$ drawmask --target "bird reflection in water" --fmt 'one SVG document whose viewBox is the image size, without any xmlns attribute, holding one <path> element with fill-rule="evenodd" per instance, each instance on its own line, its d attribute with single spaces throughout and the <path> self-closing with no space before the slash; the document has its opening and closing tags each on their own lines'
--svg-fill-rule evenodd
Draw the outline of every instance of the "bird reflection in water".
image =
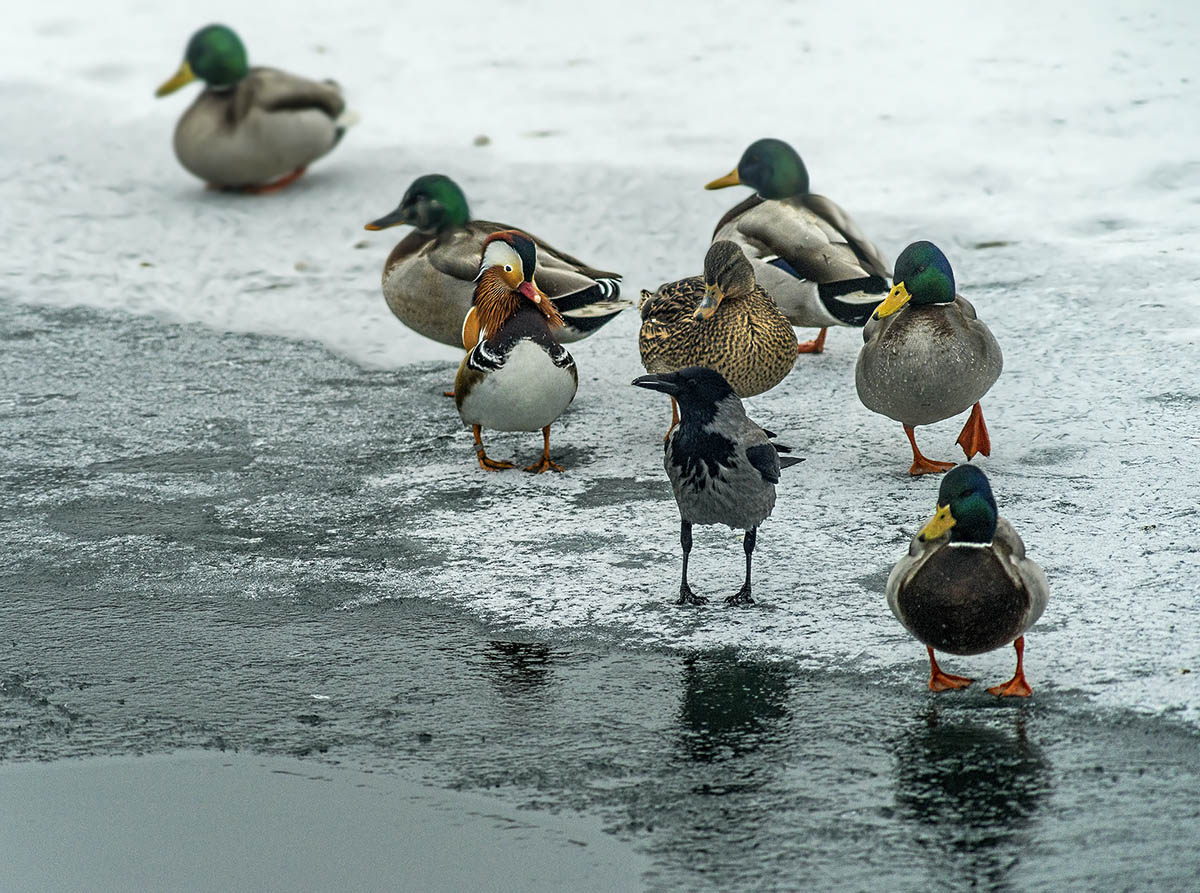
<svg viewBox="0 0 1200 893">
<path fill-rule="evenodd" d="M 1030 825 L 1051 787 L 1051 769 L 1037 747 L 1027 741 L 1025 710 L 1017 710 L 1010 731 L 993 725 L 945 719 L 931 706 L 904 735 L 896 752 L 896 802 L 901 820 L 914 825 L 913 836 L 933 857 L 932 877 L 953 878 L 967 886 L 1001 887 L 1033 835 Z"/>
<path fill-rule="evenodd" d="M 545 688 L 551 680 L 555 655 L 547 645 L 534 642 L 495 641 L 487 642 L 483 652 L 490 679 L 501 693 L 507 695 L 526 695 Z"/>
<path fill-rule="evenodd" d="M 754 752 L 770 742 L 783 740 L 790 716 L 788 705 L 790 684 L 794 671 L 785 663 L 739 659 L 735 650 L 688 655 L 684 668 L 684 691 L 680 714 L 681 744 L 690 759 L 697 762 L 711 762 L 727 757 L 737 757 Z"/>
</svg>

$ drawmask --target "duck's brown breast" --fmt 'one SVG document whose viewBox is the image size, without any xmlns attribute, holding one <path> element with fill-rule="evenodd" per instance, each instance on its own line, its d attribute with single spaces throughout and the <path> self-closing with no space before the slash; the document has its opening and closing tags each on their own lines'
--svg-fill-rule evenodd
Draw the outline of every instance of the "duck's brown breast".
<svg viewBox="0 0 1200 893">
<path fill-rule="evenodd" d="M 933 554 L 900 590 L 897 603 L 904 625 L 919 640 L 937 650 L 960 655 L 978 654 L 1004 646 L 1023 633 L 1030 606 L 1030 596 L 1001 566 L 999 557 L 991 547 L 978 548 L 946 545 Z"/>
</svg>

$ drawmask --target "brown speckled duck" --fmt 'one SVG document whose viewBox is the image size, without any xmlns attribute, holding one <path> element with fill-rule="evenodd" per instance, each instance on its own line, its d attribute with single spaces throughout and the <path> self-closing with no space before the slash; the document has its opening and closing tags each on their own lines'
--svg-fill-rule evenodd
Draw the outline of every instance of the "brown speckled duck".
<svg viewBox="0 0 1200 893">
<path fill-rule="evenodd" d="M 643 320 L 638 341 L 644 368 L 651 374 L 669 373 L 693 366 L 707 367 L 720 372 L 740 399 L 765 392 L 783 380 L 791 369 L 797 356 L 797 342 L 793 328 L 768 294 L 756 284 L 753 268 L 739 246 L 727 240 L 712 243 L 705 257 L 704 274 L 664 284 L 653 294 L 643 290 L 639 308 Z M 675 412 L 672 425 L 678 420 Z"/>
</svg>

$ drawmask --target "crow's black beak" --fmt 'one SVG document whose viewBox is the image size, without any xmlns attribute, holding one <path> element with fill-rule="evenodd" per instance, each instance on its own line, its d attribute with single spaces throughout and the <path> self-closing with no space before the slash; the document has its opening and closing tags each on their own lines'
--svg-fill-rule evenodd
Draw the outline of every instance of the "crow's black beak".
<svg viewBox="0 0 1200 893">
<path fill-rule="evenodd" d="M 651 374 L 642 376 L 633 380 L 631 385 L 665 393 L 673 396 L 678 394 L 680 390 L 675 374 Z"/>
</svg>

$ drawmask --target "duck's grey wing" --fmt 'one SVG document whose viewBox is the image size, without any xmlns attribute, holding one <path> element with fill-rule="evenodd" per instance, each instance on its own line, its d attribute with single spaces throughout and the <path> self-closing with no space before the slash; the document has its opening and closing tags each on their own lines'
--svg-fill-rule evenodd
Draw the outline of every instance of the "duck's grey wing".
<svg viewBox="0 0 1200 893">
<path fill-rule="evenodd" d="M 478 274 L 482 255 L 483 241 L 488 235 L 506 227 L 479 221 L 471 221 L 465 226 L 436 236 L 437 242 L 429 254 L 430 261 L 439 272 L 465 282 L 473 282 Z"/>
<path fill-rule="evenodd" d="M 834 203 L 821 196 L 807 195 L 787 199 L 766 201 L 747 207 L 736 220 L 736 227 L 744 241 L 753 246 L 759 257 L 777 256 L 786 262 L 798 277 L 820 284 L 850 281 L 890 278 L 890 272 L 878 251 L 865 237 L 845 212 Z"/>
<path fill-rule="evenodd" d="M 993 541 L 997 548 L 1011 563 L 1030 598 L 1031 604 L 1025 627 L 1030 628 L 1040 618 L 1047 604 L 1049 592 L 1048 582 L 1043 570 L 1037 563 L 1026 557 L 1024 542 L 1006 518 L 999 518 Z"/>
<path fill-rule="evenodd" d="M 847 212 L 829 198 L 816 194 L 809 194 L 803 197 L 803 203 L 841 237 L 847 247 L 854 252 L 862 270 L 869 276 L 877 276 L 887 280 L 891 280 L 892 274 L 890 265 L 878 249 L 866 236 Z"/>
<path fill-rule="evenodd" d="M 339 86 L 333 82 L 312 80 L 273 68 L 255 67 L 244 81 L 250 88 L 249 100 L 269 112 L 291 110 L 319 109 L 335 120 L 345 109 L 345 102 Z"/>
<path fill-rule="evenodd" d="M 925 562 L 948 538 L 948 534 L 935 540 L 921 541 L 919 533 L 910 540 L 908 553 L 897 562 L 890 573 L 886 585 L 886 594 L 889 607 L 898 620 L 904 623 L 904 619 L 898 607 L 898 597 L 903 586 L 909 581 Z"/>
</svg>

